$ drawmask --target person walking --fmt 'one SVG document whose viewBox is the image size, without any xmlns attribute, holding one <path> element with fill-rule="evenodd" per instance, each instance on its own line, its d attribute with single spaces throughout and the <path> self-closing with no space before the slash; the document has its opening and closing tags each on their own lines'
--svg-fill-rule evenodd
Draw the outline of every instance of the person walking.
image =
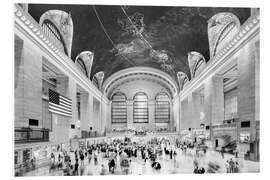
<svg viewBox="0 0 270 180">
<path fill-rule="evenodd" d="M 97 155 L 98 154 L 94 153 L 94 164 L 97 165 L 98 163 Z"/>
<path fill-rule="evenodd" d="M 88 164 L 92 163 L 91 162 L 92 154 L 91 155 L 88 151 L 88 157 L 87 155 L 88 159 Z"/>
<path fill-rule="evenodd" d="M 100 175 L 105 175 L 106 173 L 106 169 L 103 163 L 101 166 L 101 170 Z"/>
<path fill-rule="evenodd" d="M 234 171 L 234 173 L 238 173 L 239 171 L 239 164 L 236 160 L 235 162 Z"/>
<path fill-rule="evenodd" d="M 74 176 L 78 176 L 78 169 L 79 165 L 78 160 L 77 158 L 76 161 L 74 165 L 74 174 L 73 172 Z"/>
<path fill-rule="evenodd" d="M 224 148 L 222 146 L 221 153 L 222 159 L 224 159 Z"/>
<path fill-rule="evenodd" d="M 173 150 L 171 148 L 170 153 L 170 159 L 174 158 L 173 157 Z"/>
</svg>

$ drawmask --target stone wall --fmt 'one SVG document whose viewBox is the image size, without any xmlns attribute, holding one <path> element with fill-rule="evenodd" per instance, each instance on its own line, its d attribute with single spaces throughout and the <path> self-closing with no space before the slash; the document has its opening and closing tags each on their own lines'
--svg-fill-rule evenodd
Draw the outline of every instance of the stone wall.
<svg viewBox="0 0 270 180">
<path fill-rule="evenodd" d="M 15 96 L 15 127 L 29 127 L 29 119 L 35 119 L 39 121 L 38 127 L 42 127 L 42 101 L 41 97 L 42 93 L 42 83 L 41 79 L 42 73 L 42 60 L 41 56 L 39 52 L 40 50 L 36 47 L 32 43 L 21 38 L 15 35 Z"/>
</svg>

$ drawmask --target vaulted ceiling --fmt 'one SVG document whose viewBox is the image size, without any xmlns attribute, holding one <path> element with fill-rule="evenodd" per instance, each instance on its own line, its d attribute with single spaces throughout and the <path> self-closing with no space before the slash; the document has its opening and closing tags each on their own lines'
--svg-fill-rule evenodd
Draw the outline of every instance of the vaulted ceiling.
<svg viewBox="0 0 270 180">
<path fill-rule="evenodd" d="M 248 8 L 185 7 L 136 6 L 126 6 L 122 9 L 121 6 L 95 6 L 97 12 L 112 42 L 107 37 L 102 28 L 92 5 L 75 5 L 29 4 L 29 12 L 34 19 L 38 22 L 42 14 L 48 10 L 57 9 L 70 13 L 73 21 L 74 27 L 73 39 L 71 57 L 74 60 L 79 53 L 83 51 L 90 51 L 94 52 L 94 59 L 91 73 L 91 77 L 96 73 L 100 71 L 105 71 L 105 79 L 117 71 L 127 68 L 137 66 L 143 66 L 156 68 L 166 72 L 176 79 L 176 73 L 181 70 L 190 76 L 187 58 L 187 52 L 194 51 L 200 52 L 205 57 L 206 61 L 209 59 L 209 49 L 207 31 L 207 20 L 219 12 L 232 12 L 237 16 L 242 24 L 250 15 L 250 9 Z M 138 25 L 144 24 L 143 28 L 138 27 L 145 41 L 137 35 L 127 32 L 128 27 L 120 25 L 127 21 L 127 17 L 122 10 L 124 9 L 129 17 L 137 13 L 139 20 L 142 14 L 144 22 L 138 21 Z M 151 52 L 151 48 L 149 48 L 149 43 L 152 48 L 168 55 L 169 59 L 166 63 L 168 67 L 159 61 L 150 56 Z M 121 49 L 132 51 L 119 55 Z"/>
</svg>

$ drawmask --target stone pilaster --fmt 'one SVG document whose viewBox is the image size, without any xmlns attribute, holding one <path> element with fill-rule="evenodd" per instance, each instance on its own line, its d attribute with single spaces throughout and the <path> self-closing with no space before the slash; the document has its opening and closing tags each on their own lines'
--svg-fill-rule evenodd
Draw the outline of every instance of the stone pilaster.
<svg viewBox="0 0 270 180">
<path fill-rule="evenodd" d="M 93 113 L 94 115 L 93 106 L 93 96 L 94 95 L 90 94 L 88 96 L 88 106 L 87 110 L 88 110 L 89 121 L 89 125 L 88 129 L 89 131 L 91 126 L 92 128 L 92 132 L 94 129 L 93 130 L 94 122 L 94 118 Z"/>
<path fill-rule="evenodd" d="M 192 95 L 192 103 L 193 107 L 192 108 L 193 110 L 191 115 L 192 117 L 192 127 L 195 128 L 199 128 L 200 126 L 200 94 L 197 92 L 193 92 Z"/>
<path fill-rule="evenodd" d="M 101 130 L 101 126 L 100 128 L 101 122 L 100 122 L 101 120 L 101 115 L 100 113 L 101 107 L 100 107 L 101 105 L 99 100 L 95 98 L 92 99 L 94 99 L 93 102 L 93 130 L 96 131 L 100 132 Z"/>
<path fill-rule="evenodd" d="M 217 75 L 212 77 L 213 88 L 212 99 L 212 123 L 215 124 L 222 124 L 224 119 L 224 100 L 223 83 L 223 77 Z"/>
<path fill-rule="evenodd" d="M 155 130 L 156 127 L 155 122 L 155 100 L 149 100 L 148 103 L 148 129 Z"/>
<path fill-rule="evenodd" d="M 215 76 L 208 78 L 204 85 L 205 89 L 204 103 L 205 121 L 205 125 L 209 125 L 210 127 L 210 137 L 213 141 L 213 136 L 212 125 L 221 124 L 223 123 L 224 117 L 224 103 L 223 84 L 223 77 L 219 76 Z"/>
<path fill-rule="evenodd" d="M 188 102 L 187 109 L 186 108 L 187 112 L 187 116 L 186 119 L 188 123 L 187 126 L 188 124 L 188 128 L 193 128 L 195 124 L 194 120 L 193 119 L 193 99 L 192 94 L 193 93 L 189 94 L 187 98 Z"/>
<path fill-rule="evenodd" d="M 254 140 L 255 136 L 255 96 L 256 92 L 255 79 L 255 69 L 256 49 L 254 45 L 255 44 L 249 44 L 244 47 L 243 47 L 238 59 L 238 71 L 239 75 L 238 82 L 238 99 L 237 97 L 238 105 L 238 114 L 240 122 L 245 121 L 250 121 L 250 127 L 252 128 L 245 129 L 241 129 L 241 131 L 251 131 L 251 139 Z"/>
<path fill-rule="evenodd" d="M 107 121 L 109 112 L 108 107 L 108 106 L 102 99 L 101 104 L 101 133 L 104 133 L 106 128 L 106 124 L 108 120 Z"/>
<path fill-rule="evenodd" d="M 133 128 L 133 100 L 127 100 L 127 128 Z"/>
<path fill-rule="evenodd" d="M 89 105 L 89 102 L 88 93 L 84 92 L 82 93 L 81 94 L 81 112 L 80 125 L 80 129 L 85 131 L 89 131 L 90 123 Z"/>
<path fill-rule="evenodd" d="M 188 106 L 188 99 L 186 98 L 183 100 L 181 100 L 181 105 L 180 105 L 181 107 L 180 112 L 181 110 L 180 117 L 180 124 L 179 122 L 180 126 L 179 124 L 181 130 L 186 130 L 190 127 L 187 126 L 189 126 L 189 122 L 188 115 L 189 117 Z"/>
<path fill-rule="evenodd" d="M 75 135 L 80 136 L 80 135 L 78 131 L 77 122 L 78 121 L 77 110 L 76 106 L 77 100 L 76 98 L 77 88 L 76 82 L 71 78 L 69 76 L 68 83 L 66 91 L 66 96 L 71 99 L 72 103 L 72 118 L 68 118 L 67 121 L 69 121 L 69 128 L 68 126 L 69 132 L 69 138 L 74 138 Z M 73 124 L 75 125 L 75 129 L 71 129 L 71 124 Z"/>
</svg>

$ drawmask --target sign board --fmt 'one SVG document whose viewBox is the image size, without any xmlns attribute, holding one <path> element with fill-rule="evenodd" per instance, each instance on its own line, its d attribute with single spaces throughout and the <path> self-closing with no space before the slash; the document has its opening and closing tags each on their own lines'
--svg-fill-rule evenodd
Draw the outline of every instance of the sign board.
<svg viewBox="0 0 270 180">
<path fill-rule="evenodd" d="M 240 142 L 243 143 L 249 143 L 250 141 L 250 133 L 240 133 Z"/>
</svg>

